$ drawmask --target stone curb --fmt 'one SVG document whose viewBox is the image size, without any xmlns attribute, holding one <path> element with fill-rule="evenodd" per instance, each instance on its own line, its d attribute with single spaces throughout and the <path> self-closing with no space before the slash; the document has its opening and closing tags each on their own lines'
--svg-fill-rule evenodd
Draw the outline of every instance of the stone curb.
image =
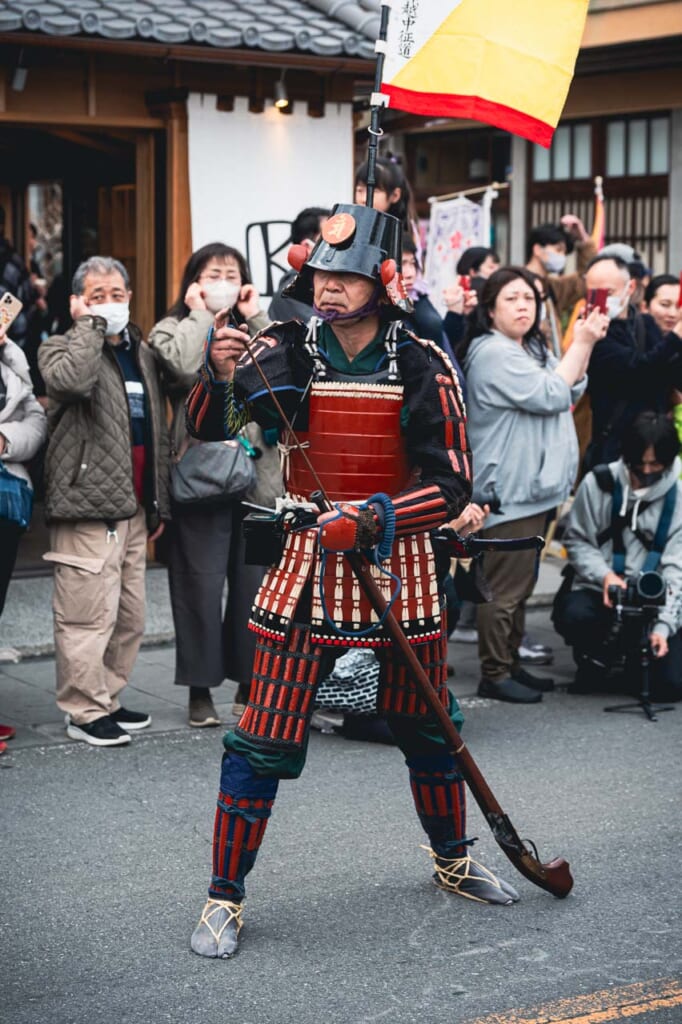
<svg viewBox="0 0 682 1024">
<path fill-rule="evenodd" d="M 55 652 L 53 644 L 25 645 L 15 643 L 13 647 L 20 655 L 19 661 L 31 659 L 54 657 Z M 141 648 L 149 648 L 174 644 L 175 636 L 174 632 L 161 633 L 144 635 L 141 644 Z M 0 665 L 12 665 L 12 660 L 0 661 Z"/>
<path fill-rule="evenodd" d="M 37 645 L 28 644 L 24 645 L 15 643 L 14 647 L 20 655 L 20 660 L 54 657 L 54 645 L 49 643 Z M 169 645 L 174 643 L 175 637 L 174 631 L 159 633 L 145 634 L 142 640 L 141 647 L 148 648 Z M 527 607 L 534 609 L 548 609 L 552 607 L 554 594 L 534 594 L 527 600 Z"/>
</svg>

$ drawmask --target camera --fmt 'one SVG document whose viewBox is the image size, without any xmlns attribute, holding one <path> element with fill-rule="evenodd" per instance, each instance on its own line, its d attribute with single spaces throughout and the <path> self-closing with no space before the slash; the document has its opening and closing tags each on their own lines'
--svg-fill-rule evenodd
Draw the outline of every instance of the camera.
<svg viewBox="0 0 682 1024">
<path fill-rule="evenodd" d="M 486 503 L 489 507 L 491 514 L 499 514 L 502 512 L 501 501 L 493 489 L 492 494 L 472 493 L 471 502 L 478 505 L 482 508 Z"/>
<path fill-rule="evenodd" d="M 627 578 L 625 589 L 617 585 L 608 586 L 608 596 L 612 605 L 618 608 L 638 610 L 663 606 L 666 602 L 666 585 L 664 577 L 656 571 L 646 571 Z"/>
<path fill-rule="evenodd" d="M 282 517 L 273 510 L 272 512 L 252 512 L 244 516 L 242 523 L 242 529 L 245 545 L 244 561 L 248 565 L 270 565 L 278 563 L 283 553 L 285 537 L 283 527 Z"/>
<path fill-rule="evenodd" d="M 637 645 L 648 647 L 648 637 L 650 626 L 657 616 L 657 609 L 666 604 L 666 583 L 664 577 L 656 571 L 644 571 L 626 578 L 624 587 L 615 584 L 608 587 L 608 596 L 613 608 L 613 615 L 609 636 L 606 642 L 607 658 L 612 668 L 623 668 L 629 655 Z"/>
</svg>

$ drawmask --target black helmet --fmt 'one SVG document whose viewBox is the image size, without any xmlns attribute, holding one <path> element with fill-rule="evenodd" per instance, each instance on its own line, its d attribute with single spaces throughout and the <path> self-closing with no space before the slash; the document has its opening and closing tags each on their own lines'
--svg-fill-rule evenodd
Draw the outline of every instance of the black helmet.
<svg viewBox="0 0 682 1024">
<path fill-rule="evenodd" d="M 402 231 L 401 223 L 397 218 L 369 207 L 355 204 L 336 204 L 328 220 L 322 226 L 321 237 L 306 260 L 307 252 L 303 246 L 292 246 L 289 252 L 289 263 L 300 272 L 282 294 L 312 306 L 313 300 L 313 271 L 320 270 L 343 273 L 354 273 L 383 284 L 391 303 L 399 307 L 399 316 L 406 315 L 409 305 L 398 282 L 401 263 Z"/>
</svg>

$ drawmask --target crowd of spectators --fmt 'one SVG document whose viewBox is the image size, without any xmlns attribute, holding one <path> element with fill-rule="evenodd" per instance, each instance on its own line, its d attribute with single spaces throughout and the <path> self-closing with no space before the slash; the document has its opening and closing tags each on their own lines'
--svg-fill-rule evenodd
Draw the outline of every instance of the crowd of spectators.
<svg viewBox="0 0 682 1024">
<path fill-rule="evenodd" d="M 109 256 L 93 257 L 77 267 L 71 287 L 69 317 L 52 318 L 52 330 L 37 348 L 32 377 L 41 401 L 34 397 L 26 357 L 31 313 L 45 314 L 30 272 L 4 234 L 4 214 L 0 208 L 0 267 L 3 288 L 21 300 L 23 309 L 0 338 L 0 469 L 7 484 L 0 493 L 0 612 L 30 509 L 15 514 L 21 484 L 29 494 L 33 484 L 25 466 L 49 437 L 44 462 L 45 511 L 52 535 L 46 559 L 54 565 L 53 613 L 57 671 L 57 699 L 70 737 L 100 746 L 124 745 L 152 720 L 148 714 L 127 711 L 119 702 L 141 643 L 144 619 L 144 573 L 150 537 L 168 566 L 176 645 L 175 683 L 188 689 L 189 724 L 198 727 L 220 724 L 210 692 L 228 677 L 238 683 L 234 712 L 238 714 L 247 700 L 255 643 L 245 624 L 265 567 L 245 564 L 241 524 L 244 511 L 239 499 L 217 506 L 181 504 L 169 492 L 172 468 L 195 443 L 185 428 L 185 402 L 204 359 L 206 339 L 222 309 L 253 335 L 273 319 L 308 318 L 313 311 L 286 293 L 296 273 L 285 274 L 266 313 L 240 250 L 221 243 L 206 245 L 188 258 L 174 303 L 146 340 L 130 319 L 130 288 L 126 267 Z M 477 245 L 461 255 L 452 282 L 435 303 L 423 276 L 424 259 L 408 182 L 398 160 L 378 159 L 374 206 L 399 218 L 403 228 L 402 275 L 411 306 L 405 326 L 443 348 L 466 398 L 475 480 L 471 518 L 484 537 L 514 539 L 558 529 L 570 568 L 554 607 L 556 629 L 575 650 L 577 677 L 571 693 L 599 688 L 610 675 L 608 627 L 615 591 L 650 566 L 653 548 L 668 600 L 649 619 L 655 686 L 669 698 L 682 697 L 682 581 L 678 551 L 682 503 L 677 455 L 682 435 L 682 314 L 679 278 L 671 273 L 653 276 L 635 251 L 621 242 L 598 250 L 579 218 L 569 213 L 557 224 L 537 225 L 528 236 L 526 267 L 501 266 L 495 250 Z M 468 630 L 480 647 L 479 696 L 515 703 L 535 703 L 554 686 L 551 679 L 529 673 L 521 658 L 534 647 L 525 635 L 524 609 L 537 578 L 537 555 L 529 551 L 513 555 L 486 552 L 481 566 L 491 593 L 469 608 Z M 271 504 L 282 488 L 276 439 L 249 423 L 241 438 L 256 460 L 256 504 Z M 330 210 L 311 206 L 292 222 L 291 241 L 306 259 Z M 452 628 L 468 593 L 449 572 L 445 582 Z M 355 174 L 355 202 L 366 201 L 367 165 Z M 627 667 L 620 686 L 635 689 L 640 675 Z M 565 271 L 570 253 L 576 252 L 576 269 Z"/>
</svg>

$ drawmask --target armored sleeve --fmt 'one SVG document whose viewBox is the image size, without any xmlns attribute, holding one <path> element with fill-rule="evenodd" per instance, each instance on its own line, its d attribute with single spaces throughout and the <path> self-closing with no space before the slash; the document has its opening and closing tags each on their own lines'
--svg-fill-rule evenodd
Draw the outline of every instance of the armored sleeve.
<svg viewBox="0 0 682 1024">
<path fill-rule="evenodd" d="M 431 530 L 459 514 L 470 501 L 472 485 L 472 462 L 466 430 L 465 409 L 456 373 L 439 349 L 428 342 L 413 340 L 399 351 L 402 375 L 405 382 L 404 435 L 409 457 L 417 483 L 392 498 L 396 514 L 396 534 L 400 535 Z"/>
</svg>

